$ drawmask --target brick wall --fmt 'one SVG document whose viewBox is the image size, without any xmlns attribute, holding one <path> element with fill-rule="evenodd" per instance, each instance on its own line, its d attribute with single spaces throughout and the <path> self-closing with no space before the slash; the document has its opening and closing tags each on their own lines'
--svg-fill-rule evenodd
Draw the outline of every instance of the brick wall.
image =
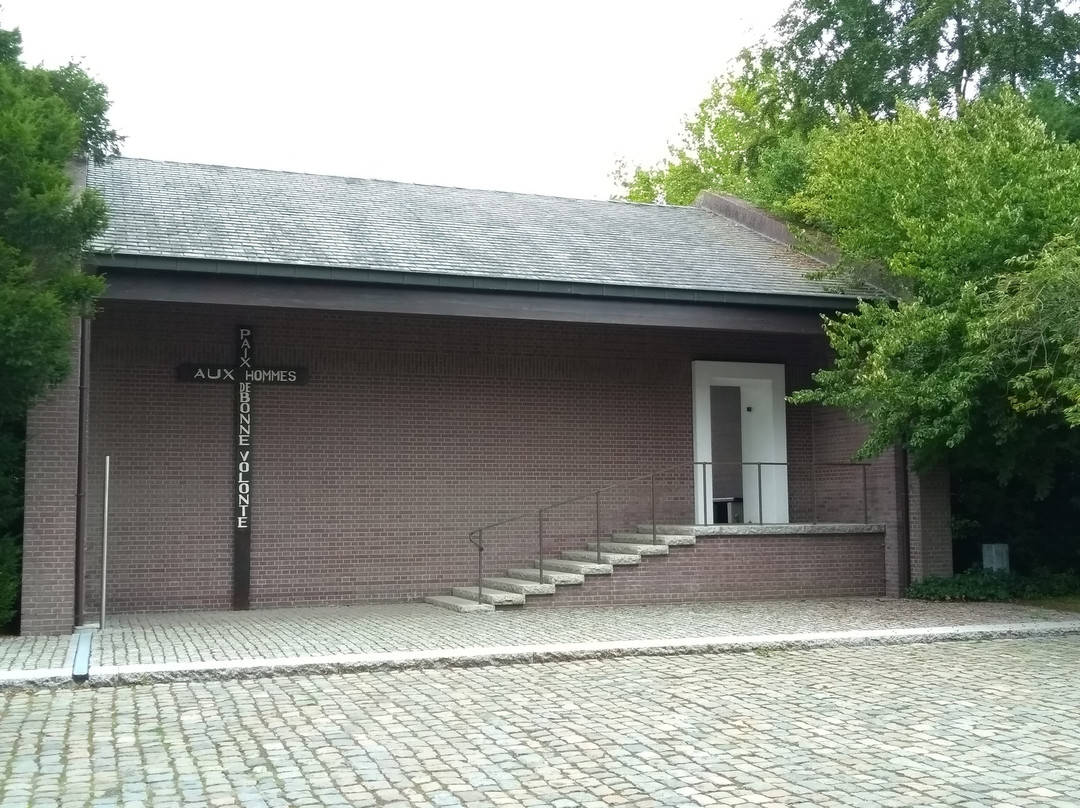
<svg viewBox="0 0 1080 808">
<path fill-rule="evenodd" d="M 88 581 L 96 581 L 100 570 L 100 470 L 105 453 L 112 456 L 109 595 L 111 611 L 229 607 L 231 581 L 233 389 L 175 381 L 179 362 L 232 363 L 237 324 L 253 326 L 256 365 L 307 366 L 312 378 L 307 386 L 255 388 L 252 606 L 389 601 L 424 597 L 475 577 L 476 557 L 466 539 L 469 529 L 598 487 L 692 460 L 691 361 L 784 362 L 790 391 L 808 383 L 810 372 L 828 359 L 824 339 L 672 329 L 302 311 L 109 303 L 94 324 Z M 814 458 L 813 408 L 787 408 L 792 516 L 809 522 Z M 502 570 L 535 554 L 537 523 L 532 515 L 486 536 L 486 570 Z M 596 503 L 583 501 L 546 516 L 546 550 L 577 547 L 592 534 Z M 649 519 L 648 487 L 639 483 L 606 494 L 600 504 L 603 528 L 608 531 Z M 657 484 L 660 520 L 690 521 L 689 487 L 678 471 Z M 758 574 L 747 568 L 735 576 L 748 581 Z M 852 489 L 840 487 L 848 511 Z M 835 547 L 852 547 L 846 536 Z"/>
<path fill-rule="evenodd" d="M 21 631 L 25 634 L 62 634 L 72 631 L 74 618 L 75 546 L 77 483 L 80 337 L 78 323 L 74 323 L 70 360 L 73 369 L 68 378 L 30 409 L 27 422 L 27 451 L 25 473 L 25 492 Z"/>
<path fill-rule="evenodd" d="M 950 492 L 949 475 L 946 468 L 940 467 L 917 475 L 912 472 L 910 487 L 910 508 L 909 515 L 913 538 L 911 552 L 912 581 L 916 581 L 926 577 L 949 576 L 953 573 L 952 545 L 949 503 Z"/>
<path fill-rule="evenodd" d="M 612 576 L 588 576 L 582 586 L 559 586 L 554 597 L 538 596 L 528 598 L 529 606 L 633 605 L 637 604 L 793 597 L 881 596 L 885 594 L 883 535 L 879 533 L 860 534 L 765 536 L 721 536 L 699 537 L 695 546 L 670 548 L 669 556 L 649 557 L 637 566 L 617 566 Z"/>
</svg>

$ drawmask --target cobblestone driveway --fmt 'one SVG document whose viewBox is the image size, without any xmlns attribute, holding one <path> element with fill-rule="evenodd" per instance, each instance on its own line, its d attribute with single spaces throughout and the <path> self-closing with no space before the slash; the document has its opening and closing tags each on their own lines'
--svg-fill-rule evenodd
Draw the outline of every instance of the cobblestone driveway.
<svg viewBox="0 0 1080 808">
<path fill-rule="evenodd" d="M 381 606 L 304 608 L 238 612 L 186 612 L 134 614 L 114 618 L 105 632 L 94 635 L 94 663 L 100 665 L 143 663 L 177 663 L 257 657 L 288 657 L 325 654 L 457 648 L 545 643 L 687 638 L 732 635 L 757 635 L 864 629 L 1074 620 L 1078 615 L 1008 603 L 939 603 L 902 599 L 840 598 L 826 599 L 754 601 L 595 608 L 531 609 L 465 616 L 423 604 Z"/>
<path fill-rule="evenodd" d="M 64 806 L 427 806 L 692 806 L 696 805 L 901 806 L 1080 806 L 1080 637 L 602 661 L 11 693 L 0 696 L 0 807 L 5 808 Z"/>
</svg>

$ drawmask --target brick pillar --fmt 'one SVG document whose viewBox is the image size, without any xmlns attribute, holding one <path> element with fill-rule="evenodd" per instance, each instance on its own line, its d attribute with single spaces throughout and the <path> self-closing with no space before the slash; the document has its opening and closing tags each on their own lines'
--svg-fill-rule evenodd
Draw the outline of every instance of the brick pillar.
<svg viewBox="0 0 1080 808">
<path fill-rule="evenodd" d="M 70 356 L 71 370 L 66 379 L 35 404 L 28 413 L 25 482 L 21 631 L 23 635 L 62 634 L 72 632 L 74 620 L 77 478 L 79 423 L 79 365 L 80 339 L 79 322 L 75 320 Z"/>
<path fill-rule="evenodd" d="M 909 473 L 909 499 L 911 579 L 917 581 L 927 577 L 949 576 L 953 574 L 949 472 L 944 466 L 921 474 Z"/>
<path fill-rule="evenodd" d="M 884 561 L 885 594 L 889 597 L 901 597 L 903 593 L 902 577 L 900 573 L 900 535 L 904 528 L 901 518 L 900 483 L 899 465 L 896 448 L 892 448 L 873 459 L 868 470 L 868 495 L 869 501 L 868 514 L 870 522 L 885 525 L 884 546 Z"/>
</svg>

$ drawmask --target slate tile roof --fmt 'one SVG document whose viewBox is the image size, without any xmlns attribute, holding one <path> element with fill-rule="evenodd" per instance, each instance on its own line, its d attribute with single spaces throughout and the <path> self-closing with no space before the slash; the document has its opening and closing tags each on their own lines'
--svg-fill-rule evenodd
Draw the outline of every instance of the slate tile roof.
<svg viewBox="0 0 1080 808">
<path fill-rule="evenodd" d="M 102 192 L 110 210 L 110 227 L 91 247 L 98 252 L 120 255 L 325 268 L 346 279 L 351 271 L 437 274 L 476 278 L 566 282 L 658 289 L 823 297 L 837 297 L 804 275 L 821 264 L 725 217 L 698 208 L 633 204 L 209 165 L 117 158 L 104 165 L 90 165 L 88 184 Z"/>
</svg>

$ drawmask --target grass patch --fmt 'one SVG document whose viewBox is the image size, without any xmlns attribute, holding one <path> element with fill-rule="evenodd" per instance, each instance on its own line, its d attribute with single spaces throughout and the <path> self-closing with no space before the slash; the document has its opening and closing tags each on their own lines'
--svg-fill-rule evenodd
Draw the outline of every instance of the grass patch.
<svg viewBox="0 0 1080 808">
<path fill-rule="evenodd" d="M 1024 605 L 1060 611 L 1075 612 L 1080 613 L 1080 595 L 1075 596 L 1069 596 L 1045 598 L 1025 599 L 1021 601 Z"/>
</svg>

